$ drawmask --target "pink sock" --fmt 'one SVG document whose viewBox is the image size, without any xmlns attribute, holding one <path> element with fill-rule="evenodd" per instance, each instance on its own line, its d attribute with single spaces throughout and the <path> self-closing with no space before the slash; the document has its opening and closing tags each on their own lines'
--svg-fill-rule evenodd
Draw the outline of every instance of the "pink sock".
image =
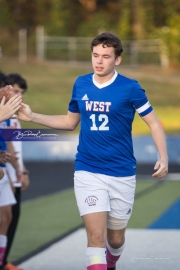
<svg viewBox="0 0 180 270">
<path fill-rule="evenodd" d="M 108 268 L 112 268 L 116 266 L 116 263 L 120 257 L 120 255 L 116 256 L 112 255 L 107 248 L 106 258 L 107 262 L 107 266 Z"/>
<path fill-rule="evenodd" d="M 3 260 L 6 248 L 4 247 L 0 247 L 0 265 L 4 264 L 3 263 Z"/>
<path fill-rule="evenodd" d="M 107 270 L 107 265 L 105 264 L 97 264 L 95 265 L 91 265 L 87 267 L 87 270 Z"/>
</svg>

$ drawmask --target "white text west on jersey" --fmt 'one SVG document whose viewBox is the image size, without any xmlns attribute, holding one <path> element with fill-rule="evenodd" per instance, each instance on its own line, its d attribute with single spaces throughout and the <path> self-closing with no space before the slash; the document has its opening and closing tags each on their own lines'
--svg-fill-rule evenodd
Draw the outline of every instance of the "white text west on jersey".
<svg viewBox="0 0 180 270">
<path fill-rule="evenodd" d="M 86 104 L 86 111 L 94 111 L 99 112 L 97 111 L 102 112 L 109 112 L 110 110 L 111 102 L 95 101 L 87 101 L 85 102 Z"/>
</svg>

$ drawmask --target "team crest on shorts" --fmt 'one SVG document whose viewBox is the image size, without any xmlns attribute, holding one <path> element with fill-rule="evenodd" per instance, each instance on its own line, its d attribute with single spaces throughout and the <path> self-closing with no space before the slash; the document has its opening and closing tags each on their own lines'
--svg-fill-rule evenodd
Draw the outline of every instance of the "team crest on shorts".
<svg viewBox="0 0 180 270">
<path fill-rule="evenodd" d="M 90 206 L 95 206 L 98 200 L 99 199 L 95 196 L 88 196 L 85 201 L 85 203 L 86 203 Z"/>
</svg>

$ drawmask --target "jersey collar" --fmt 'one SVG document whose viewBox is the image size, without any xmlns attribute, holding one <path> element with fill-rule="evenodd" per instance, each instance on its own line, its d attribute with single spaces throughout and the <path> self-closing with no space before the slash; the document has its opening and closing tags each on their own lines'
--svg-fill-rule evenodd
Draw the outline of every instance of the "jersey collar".
<svg viewBox="0 0 180 270">
<path fill-rule="evenodd" d="M 115 71 L 115 72 L 112 78 L 108 81 L 102 84 L 100 84 L 95 81 L 94 75 L 93 73 L 92 79 L 95 86 L 100 89 L 108 86 L 114 82 L 118 74 L 116 70 Z"/>
</svg>

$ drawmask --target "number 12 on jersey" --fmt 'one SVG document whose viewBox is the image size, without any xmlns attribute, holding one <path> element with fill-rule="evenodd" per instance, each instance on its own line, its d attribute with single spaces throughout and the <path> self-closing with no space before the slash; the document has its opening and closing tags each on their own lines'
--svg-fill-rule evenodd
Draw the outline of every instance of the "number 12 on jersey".
<svg viewBox="0 0 180 270">
<path fill-rule="evenodd" d="M 105 114 L 101 114 L 97 116 L 94 114 L 93 114 L 89 117 L 92 121 L 92 127 L 91 125 L 90 129 L 95 131 L 98 130 L 104 131 L 109 130 L 109 126 L 107 126 L 107 125 L 109 121 L 108 116 Z M 97 121 L 100 122 L 102 122 L 100 126 L 98 128 L 97 125 L 96 126 Z"/>
</svg>

